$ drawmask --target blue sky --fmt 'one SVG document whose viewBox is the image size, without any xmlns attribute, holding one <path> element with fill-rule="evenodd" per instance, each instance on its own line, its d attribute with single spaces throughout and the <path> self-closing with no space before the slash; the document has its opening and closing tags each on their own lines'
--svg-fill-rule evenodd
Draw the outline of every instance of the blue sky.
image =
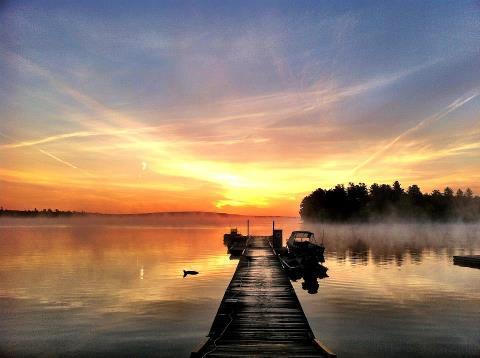
<svg viewBox="0 0 480 358">
<path fill-rule="evenodd" d="M 70 208 L 87 188 L 93 196 L 80 204 L 88 208 L 131 211 L 162 209 L 184 197 L 187 208 L 251 211 L 279 208 L 280 212 L 296 212 L 299 198 L 314 188 L 352 180 L 365 182 L 402 180 L 405 184 L 419 183 L 426 190 L 447 185 L 478 188 L 479 177 L 480 5 L 477 1 L 391 2 L 282 1 L 103 2 L 7 2 L 0 10 L 0 76 L 0 114 L 1 178 L 8 188 L 7 202 L 16 205 L 29 193 L 61 187 L 76 188 L 76 196 L 62 198 L 52 192 L 52 204 Z M 123 205 L 126 197 L 154 198 L 146 204 Z M 100 180 L 110 184 L 107 188 L 96 185 Z M 271 184 L 268 173 L 274 173 L 276 181 Z M 291 177 L 302 176 L 293 186 Z M 39 206 L 49 202 L 38 198 Z M 206 195 L 197 195 L 200 186 Z"/>
</svg>

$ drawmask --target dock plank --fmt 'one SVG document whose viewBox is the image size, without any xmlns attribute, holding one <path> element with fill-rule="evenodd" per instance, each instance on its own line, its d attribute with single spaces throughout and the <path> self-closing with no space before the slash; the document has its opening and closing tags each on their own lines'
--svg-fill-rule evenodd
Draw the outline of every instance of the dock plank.
<svg viewBox="0 0 480 358">
<path fill-rule="evenodd" d="M 248 238 L 247 247 L 240 259 L 236 270 L 222 300 L 208 336 L 208 341 L 197 351 L 192 353 L 192 357 L 236 357 L 249 356 L 276 357 L 280 356 L 299 357 L 334 357 L 335 355 L 318 343 L 310 327 L 290 280 L 282 269 L 279 261 L 269 243 L 269 236 Z"/>
</svg>

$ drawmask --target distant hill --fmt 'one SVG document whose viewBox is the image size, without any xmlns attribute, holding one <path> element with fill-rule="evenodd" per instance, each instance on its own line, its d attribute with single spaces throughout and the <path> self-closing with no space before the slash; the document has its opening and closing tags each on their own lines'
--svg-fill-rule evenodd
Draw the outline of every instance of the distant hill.
<svg viewBox="0 0 480 358">
<path fill-rule="evenodd" d="M 295 218 L 290 216 L 266 215 L 250 215 L 234 214 L 219 212 L 189 211 L 152 212 L 150 213 L 103 213 L 79 211 L 64 211 L 56 209 L 43 209 L 39 210 L 35 209 L 31 210 L 18 210 L 4 209 L 3 206 L 0 210 L 0 216 L 11 217 L 79 217 L 83 216 L 114 217 L 174 217 L 196 217 L 227 218 Z"/>
<path fill-rule="evenodd" d="M 235 214 L 219 212 L 190 211 L 173 211 L 169 212 L 159 212 L 145 213 L 123 214 L 93 214 L 96 215 L 103 215 L 126 216 L 200 216 L 227 217 L 250 218 L 296 218 L 291 216 L 267 215 L 253 215 Z"/>
</svg>

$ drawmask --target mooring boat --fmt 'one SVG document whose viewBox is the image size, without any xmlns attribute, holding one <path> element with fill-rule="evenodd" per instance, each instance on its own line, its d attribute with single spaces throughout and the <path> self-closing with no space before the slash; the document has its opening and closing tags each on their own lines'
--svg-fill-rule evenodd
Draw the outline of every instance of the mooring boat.
<svg viewBox="0 0 480 358">
<path fill-rule="evenodd" d="M 242 255 L 246 247 L 246 242 L 243 240 L 239 240 L 241 241 L 236 241 L 231 244 L 228 248 L 228 251 L 231 255 L 236 256 Z"/>
<path fill-rule="evenodd" d="M 243 252 L 246 246 L 248 236 L 243 235 L 235 228 L 231 228 L 230 233 L 224 234 L 224 243 L 228 249 L 228 253 L 235 257 L 240 256 Z"/>
<path fill-rule="evenodd" d="M 287 241 L 287 245 L 288 251 L 298 257 L 301 256 L 314 256 L 318 258 L 322 258 L 325 248 L 322 243 L 317 242 L 314 233 L 307 231 L 293 231 L 290 237 Z"/>
<path fill-rule="evenodd" d="M 229 233 L 224 234 L 224 241 L 231 241 L 239 239 L 242 239 L 244 236 L 239 233 L 237 228 L 231 228 Z"/>
</svg>

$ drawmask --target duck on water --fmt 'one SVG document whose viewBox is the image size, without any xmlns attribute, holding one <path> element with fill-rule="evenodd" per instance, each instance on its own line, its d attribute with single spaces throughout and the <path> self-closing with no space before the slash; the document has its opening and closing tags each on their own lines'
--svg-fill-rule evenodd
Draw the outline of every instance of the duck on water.
<svg viewBox="0 0 480 358">
<path fill-rule="evenodd" d="M 183 275 L 184 279 L 187 275 L 196 275 L 200 273 L 198 271 L 190 270 L 183 270 Z"/>
</svg>

